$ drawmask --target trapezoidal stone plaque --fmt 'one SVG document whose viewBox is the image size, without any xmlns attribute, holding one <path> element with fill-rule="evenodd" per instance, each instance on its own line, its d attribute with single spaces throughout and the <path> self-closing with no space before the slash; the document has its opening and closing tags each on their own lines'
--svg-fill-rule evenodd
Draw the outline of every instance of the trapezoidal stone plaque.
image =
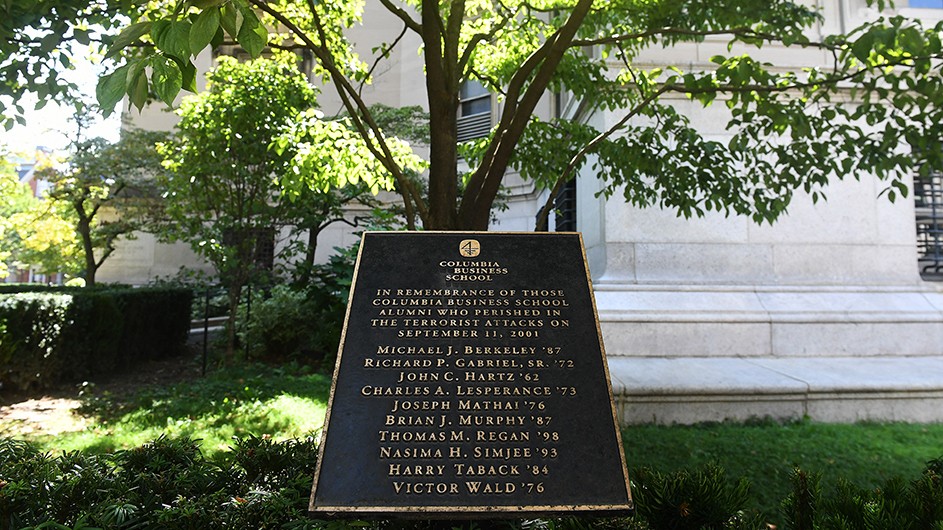
<svg viewBox="0 0 943 530">
<path fill-rule="evenodd" d="M 316 515 L 366 514 L 435 517 L 511 517 L 528 514 L 585 511 L 623 512 L 631 509 L 632 502 L 605 356 L 580 234 L 370 232 L 363 235 L 344 326 L 309 508 Z"/>
</svg>

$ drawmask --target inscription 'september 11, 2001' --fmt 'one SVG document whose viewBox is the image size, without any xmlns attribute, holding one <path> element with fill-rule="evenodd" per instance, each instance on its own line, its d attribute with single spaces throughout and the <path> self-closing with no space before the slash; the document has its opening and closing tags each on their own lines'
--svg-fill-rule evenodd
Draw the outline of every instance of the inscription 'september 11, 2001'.
<svg viewBox="0 0 943 530">
<path fill-rule="evenodd" d="M 633 507 L 601 338 L 581 238 L 576 233 L 367 233 L 363 237 L 352 287 L 311 498 L 312 513 L 421 514 L 435 516 L 512 516 L 516 514 L 586 511 L 625 512 Z"/>
</svg>

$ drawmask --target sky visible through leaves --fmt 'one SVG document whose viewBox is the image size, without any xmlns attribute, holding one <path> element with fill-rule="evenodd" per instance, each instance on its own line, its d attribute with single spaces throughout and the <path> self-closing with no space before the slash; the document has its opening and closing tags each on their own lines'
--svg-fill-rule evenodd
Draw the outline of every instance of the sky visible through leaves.
<svg viewBox="0 0 943 530">
<path fill-rule="evenodd" d="M 75 126 L 70 120 L 74 112 L 72 107 L 51 102 L 39 110 L 33 110 L 37 102 L 36 97 L 31 94 L 20 104 L 28 111 L 26 117 L 27 122 L 26 126 L 16 125 L 9 132 L 0 128 L 0 145 L 13 152 L 29 152 L 41 146 L 58 151 L 64 151 L 75 134 Z M 65 74 L 67 78 L 76 82 L 88 97 L 88 101 L 94 101 L 95 86 L 102 67 L 80 53 L 75 55 L 75 69 Z M 88 138 L 100 136 L 110 141 L 117 141 L 120 125 L 120 115 L 114 112 L 108 120 L 101 120 L 85 133 Z"/>
</svg>

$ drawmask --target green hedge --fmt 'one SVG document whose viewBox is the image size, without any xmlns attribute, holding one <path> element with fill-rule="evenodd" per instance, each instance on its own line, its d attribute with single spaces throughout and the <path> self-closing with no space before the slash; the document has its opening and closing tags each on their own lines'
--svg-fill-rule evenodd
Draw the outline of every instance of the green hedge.
<svg viewBox="0 0 943 530">
<path fill-rule="evenodd" d="M 123 284 L 113 283 L 103 284 L 99 284 L 89 287 L 74 287 L 59 285 L 52 285 L 32 283 L 0 283 L 0 294 L 32 293 L 47 292 L 61 293 L 66 292 L 73 293 L 77 292 L 102 291 L 108 291 L 126 289 L 132 289 L 134 286 Z"/>
<path fill-rule="evenodd" d="M 29 293 L 24 286 L 16 286 L 0 297 L 0 388 L 41 389 L 65 380 L 72 381 L 125 369 L 143 360 L 157 359 L 182 352 L 187 340 L 192 291 L 179 288 L 141 288 L 52 289 L 40 286 Z"/>
</svg>

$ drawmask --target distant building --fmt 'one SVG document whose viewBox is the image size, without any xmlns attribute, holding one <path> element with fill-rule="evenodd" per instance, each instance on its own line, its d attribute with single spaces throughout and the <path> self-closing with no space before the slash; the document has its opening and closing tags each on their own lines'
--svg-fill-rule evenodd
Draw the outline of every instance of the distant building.
<svg viewBox="0 0 943 530">
<path fill-rule="evenodd" d="M 36 175 L 36 170 L 40 163 L 40 155 L 52 155 L 52 150 L 41 146 L 36 148 L 35 155 L 29 159 L 17 156 L 13 156 L 12 160 L 15 165 L 18 178 L 21 183 L 27 184 L 30 188 L 34 197 L 43 198 L 48 191 L 52 188 L 52 183 L 44 179 L 40 178 Z"/>
<path fill-rule="evenodd" d="M 32 156 L 12 156 L 11 160 L 14 165 L 18 180 L 30 188 L 32 196 L 41 199 L 45 198 L 46 194 L 52 189 L 53 184 L 37 175 L 36 171 L 41 165 L 43 157 L 52 155 L 53 151 L 47 147 L 38 146 Z M 59 272 L 51 273 L 40 270 L 32 266 L 22 266 L 10 268 L 7 275 L 2 281 L 6 283 L 28 283 L 61 284 L 65 276 Z"/>
</svg>

